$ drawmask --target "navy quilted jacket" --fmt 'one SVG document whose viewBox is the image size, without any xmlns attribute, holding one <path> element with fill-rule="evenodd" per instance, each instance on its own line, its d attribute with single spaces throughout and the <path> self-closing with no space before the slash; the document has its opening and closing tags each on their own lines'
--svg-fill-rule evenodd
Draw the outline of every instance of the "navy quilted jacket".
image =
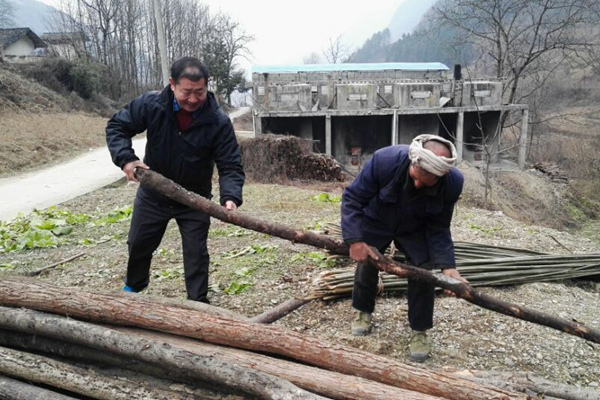
<svg viewBox="0 0 600 400">
<path fill-rule="evenodd" d="M 220 203 L 224 204 L 228 200 L 234 201 L 238 206 L 242 204 L 242 189 L 245 177 L 242 165 L 240 152 L 231 121 L 218 105 L 213 94 L 209 92 L 203 109 L 187 130 L 180 132 L 173 108 L 173 93 L 168 86 L 161 92 L 148 92 L 136 98 L 111 118 L 106 129 L 107 144 L 114 163 L 121 168 L 127 163 L 138 159 L 132 148 L 132 137 L 147 130 L 147 141 L 144 162 L 153 170 L 178 183 L 187 189 L 208 198 L 212 197 L 212 178 L 215 162 L 219 173 Z"/>
<path fill-rule="evenodd" d="M 463 175 L 454 167 L 447 175 L 441 178 L 437 192 L 432 194 L 423 189 L 412 192 L 403 189 L 406 182 L 410 160 L 408 155 L 409 145 L 388 146 L 378 150 L 353 182 L 343 193 L 341 212 L 343 238 L 348 243 L 363 241 L 379 249 L 386 247 L 392 240 L 396 240 L 406 254 L 416 266 L 428 261 L 433 266 L 450 267 L 455 265 L 454 245 L 451 237 L 450 228 L 454 207 L 462 191 L 463 183 Z"/>
</svg>

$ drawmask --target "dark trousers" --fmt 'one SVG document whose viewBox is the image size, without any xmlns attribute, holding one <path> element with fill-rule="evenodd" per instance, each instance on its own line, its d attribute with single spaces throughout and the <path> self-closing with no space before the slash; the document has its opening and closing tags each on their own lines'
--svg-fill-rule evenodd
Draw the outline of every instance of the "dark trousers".
<svg viewBox="0 0 600 400">
<path fill-rule="evenodd" d="M 434 297 L 435 286 L 422 282 L 416 280 L 408 279 L 408 289 L 407 293 L 409 326 L 414 330 L 424 331 L 433 327 Z M 375 300 L 377 293 L 378 277 L 379 271 L 374 267 L 365 263 L 358 263 L 355 273 L 354 284 L 352 296 L 352 306 L 357 310 L 368 313 L 373 313 L 375 306 Z M 430 265 L 427 264 L 419 266 L 420 268 L 431 269 Z M 385 248 L 380 250 L 383 255 Z"/>
<path fill-rule="evenodd" d="M 206 214 L 183 205 L 175 204 L 170 205 L 158 202 L 152 198 L 140 188 L 136 196 L 128 239 L 129 257 L 125 283 L 138 292 L 149 285 L 149 272 L 153 252 L 158 248 L 170 219 L 174 218 L 178 225 L 182 241 L 185 281 L 188 299 L 207 303 L 209 258 L 207 247 L 207 240 L 210 223 L 210 219 Z"/>
</svg>

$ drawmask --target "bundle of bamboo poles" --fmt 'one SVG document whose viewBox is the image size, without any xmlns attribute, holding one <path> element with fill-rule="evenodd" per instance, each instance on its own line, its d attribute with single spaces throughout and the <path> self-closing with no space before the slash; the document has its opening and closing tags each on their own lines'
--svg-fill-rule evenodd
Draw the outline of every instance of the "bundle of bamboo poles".
<svg viewBox="0 0 600 400">
<path fill-rule="evenodd" d="M 474 286 L 496 286 L 538 282 L 556 281 L 595 276 L 600 276 L 600 253 L 584 254 L 553 255 L 522 249 L 487 245 L 465 242 L 455 242 L 455 251 L 458 271 Z M 354 272 L 352 268 L 344 268 L 322 272 L 313 282 L 310 291 L 310 297 L 329 300 L 350 295 L 352 291 Z M 407 280 L 393 275 L 380 272 L 380 280 L 383 288 L 382 292 L 388 293 L 405 291 L 407 287 Z M 325 226 L 325 233 L 336 236 L 342 235 L 339 225 L 329 224 Z M 393 254 L 395 261 L 406 262 L 402 254 Z"/>
</svg>

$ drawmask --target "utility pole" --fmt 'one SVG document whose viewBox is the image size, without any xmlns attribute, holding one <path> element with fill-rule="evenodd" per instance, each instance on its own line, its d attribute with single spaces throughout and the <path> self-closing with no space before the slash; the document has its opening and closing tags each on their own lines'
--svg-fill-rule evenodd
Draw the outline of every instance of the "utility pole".
<svg viewBox="0 0 600 400">
<path fill-rule="evenodd" d="M 164 25 L 162 15 L 160 0 L 154 0 L 154 7 L 157 30 L 159 48 L 161 63 L 161 67 L 163 80 L 163 84 L 167 86 L 170 75 L 167 58 L 166 42 Z"/>
</svg>

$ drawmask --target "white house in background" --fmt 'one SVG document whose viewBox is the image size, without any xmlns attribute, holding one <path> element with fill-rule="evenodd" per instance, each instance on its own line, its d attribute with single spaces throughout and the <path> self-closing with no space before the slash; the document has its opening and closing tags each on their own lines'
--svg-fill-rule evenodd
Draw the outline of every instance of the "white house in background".
<svg viewBox="0 0 600 400">
<path fill-rule="evenodd" d="M 44 42 L 48 44 L 47 53 L 49 55 L 73 60 L 86 57 L 85 43 L 90 39 L 82 32 L 52 32 L 50 33 L 45 33 L 40 37 Z"/>
<path fill-rule="evenodd" d="M 2 55 L 5 60 L 11 62 L 29 62 L 39 60 L 41 55 L 44 55 L 42 49 L 46 48 L 47 44 L 29 28 L 10 28 L 8 29 L 0 29 L 0 47 L 2 51 Z"/>
</svg>

